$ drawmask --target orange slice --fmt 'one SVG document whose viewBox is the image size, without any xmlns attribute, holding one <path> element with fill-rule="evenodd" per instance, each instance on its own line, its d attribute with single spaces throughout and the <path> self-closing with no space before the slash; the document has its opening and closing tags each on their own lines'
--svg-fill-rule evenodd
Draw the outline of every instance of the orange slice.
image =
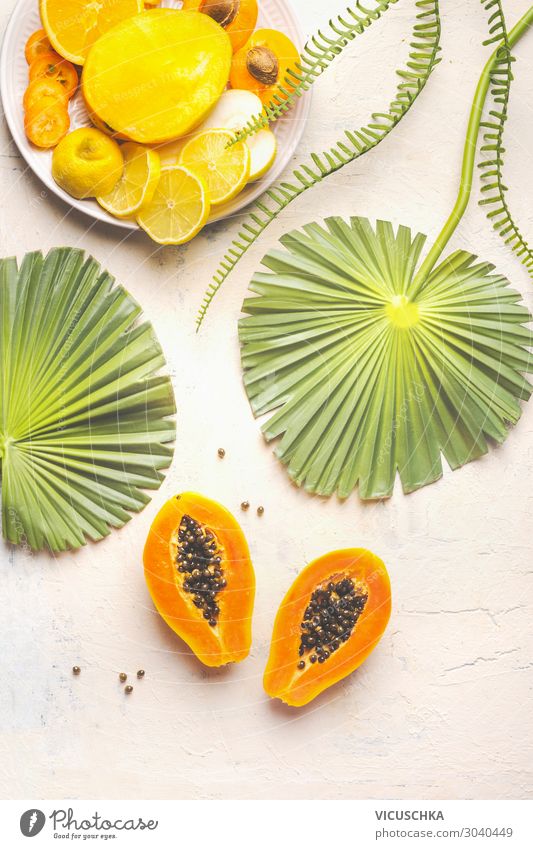
<svg viewBox="0 0 533 849">
<path fill-rule="evenodd" d="M 26 113 L 24 123 L 26 135 L 30 142 L 37 147 L 44 149 L 54 148 L 67 133 L 70 126 L 70 121 L 67 109 L 58 102 L 43 109 L 38 105 L 34 110 L 30 110 Z"/>
<path fill-rule="evenodd" d="M 40 29 L 32 34 L 27 41 L 25 48 L 25 58 L 29 66 L 41 53 L 49 52 L 53 49 L 51 44 L 44 29 Z"/>
<path fill-rule="evenodd" d="M 63 105 L 66 109 L 68 106 L 68 98 L 67 93 L 63 85 L 59 81 L 43 77 L 39 77 L 32 81 L 26 90 L 23 100 L 24 111 L 28 111 L 35 107 L 42 106 L 43 102 L 50 102 L 54 100 Z"/>
<path fill-rule="evenodd" d="M 144 0 L 40 0 L 40 12 L 44 28 L 55 50 L 62 56 L 75 64 L 83 65 L 89 50 L 95 41 L 106 32 L 123 20 L 144 11 Z"/>
<path fill-rule="evenodd" d="M 40 54 L 30 65 L 29 72 L 30 82 L 40 78 L 56 81 L 62 85 L 69 100 L 74 94 L 77 88 L 79 80 L 77 72 L 73 65 L 68 61 L 62 58 L 54 52 Z"/>
</svg>

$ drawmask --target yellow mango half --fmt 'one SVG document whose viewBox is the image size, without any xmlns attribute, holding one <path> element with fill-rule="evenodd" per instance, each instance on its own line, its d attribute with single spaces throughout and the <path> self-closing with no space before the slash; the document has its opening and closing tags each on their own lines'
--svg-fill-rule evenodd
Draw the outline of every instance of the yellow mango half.
<svg viewBox="0 0 533 849">
<path fill-rule="evenodd" d="M 170 9 L 154 9 L 124 20 L 99 38 L 90 49 L 83 69 L 82 88 L 87 107 L 98 125 L 104 125 L 112 134 L 138 142 L 150 144 L 166 142 L 186 134 L 201 122 L 219 98 L 228 81 L 232 54 L 231 42 L 226 32 L 208 14 Z"/>
</svg>

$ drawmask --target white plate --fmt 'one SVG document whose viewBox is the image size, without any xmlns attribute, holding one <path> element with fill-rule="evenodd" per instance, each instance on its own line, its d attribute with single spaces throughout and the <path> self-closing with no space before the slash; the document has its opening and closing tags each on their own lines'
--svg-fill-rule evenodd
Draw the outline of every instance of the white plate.
<svg viewBox="0 0 533 849">
<path fill-rule="evenodd" d="M 133 230 L 139 227 L 133 222 L 116 219 L 101 208 L 95 200 L 76 200 L 58 187 L 51 175 L 51 151 L 42 151 L 32 146 L 25 135 L 22 102 L 24 92 L 28 84 L 28 68 L 24 55 L 24 46 L 31 33 L 42 27 L 38 9 L 38 0 L 19 0 L 6 29 L 0 60 L 0 88 L 5 116 L 12 136 L 21 154 L 30 168 L 51 191 L 71 206 L 94 218 L 119 227 Z M 290 112 L 272 126 L 277 138 L 278 151 L 275 163 L 263 178 L 247 186 L 240 194 L 211 217 L 210 222 L 233 215 L 260 196 L 279 176 L 290 160 L 302 136 L 310 105 L 310 92 L 295 103 Z M 300 49 L 303 44 L 301 32 L 293 12 L 285 0 L 261 0 L 258 26 L 278 29 L 287 34 Z M 80 91 L 70 104 L 71 129 L 91 125 Z M 180 1 L 164 0 L 160 5 L 179 7 Z"/>
</svg>

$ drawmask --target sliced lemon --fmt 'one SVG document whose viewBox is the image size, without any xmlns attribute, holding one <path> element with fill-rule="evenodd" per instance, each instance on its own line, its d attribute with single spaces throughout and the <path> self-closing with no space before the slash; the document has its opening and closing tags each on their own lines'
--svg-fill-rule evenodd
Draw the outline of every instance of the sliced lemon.
<svg viewBox="0 0 533 849">
<path fill-rule="evenodd" d="M 208 219 L 210 211 L 210 204 L 208 188 L 202 177 L 185 167 L 179 165 L 161 169 L 160 178 L 151 202 L 143 206 L 137 216 L 137 222 L 155 242 L 165 245 L 185 243 L 194 237 L 202 228 Z"/>
<path fill-rule="evenodd" d="M 40 13 L 44 29 L 53 47 L 61 56 L 78 65 L 83 65 L 90 47 L 102 35 L 123 20 L 144 11 L 144 0 L 40 0 Z"/>
<path fill-rule="evenodd" d="M 228 147 L 234 136 L 233 132 L 223 129 L 211 129 L 199 133 L 191 138 L 182 148 L 180 156 L 180 163 L 202 177 L 207 184 L 212 206 L 225 203 L 235 197 L 242 189 L 249 179 L 250 167 L 250 151 L 247 145 L 242 141 Z"/>
<path fill-rule="evenodd" d="M 248 123 L 261 114 L 263 105 L 259 97 L 248 90 L 230 89 L 223 93 L 216 105 L 201 126 L 200 131 L 215 128 L 220 128 L 237 131 L 244 129 Z M 266 128 L 244 139 L 250 150 L 251 155 L 249 181 L 254 181 L 268 171 L 275 159 L 277 151 L 277 144 L 275 135 L 270 129 Z"/>
<path fill-rule="evenodd" d="M 122 175 L 112 192 L 104 196 L 97 197 L 98 203 L 107 211 L 114 216 L 120 218 L 127 218 L 138 212 L 142 206 L 148 203 L 152 200 L 160 175 L 160 162 L 158 153 L 141 145 L 134 143 L 126 143 L 120 148 L 124 158 L 124 166 Z"/>
</svg>

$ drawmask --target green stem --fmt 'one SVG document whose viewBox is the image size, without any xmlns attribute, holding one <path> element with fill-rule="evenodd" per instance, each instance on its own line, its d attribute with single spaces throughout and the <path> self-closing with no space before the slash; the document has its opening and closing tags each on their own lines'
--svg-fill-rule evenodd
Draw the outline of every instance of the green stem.
<svg viewBox="0 0 533 849">
<path fill-rule="evenodd" d="M 502 46 L 501 43 L 492 54 L 485 66 L 479 80 L 471 109 L 464 149 L 459 192 L 453 209 L 445 224 L 420 267 L 413 282 L 413 292 L 418 292 L 422 287 L 460 221 L 467 207 L 471 193 L 478 135 L 484 105 L 490 84 L 492 70 Z M 533 24 L 533 5 L 522 17 L 508 34 L 508 44 L 511 49 Z"/>
</svg>

